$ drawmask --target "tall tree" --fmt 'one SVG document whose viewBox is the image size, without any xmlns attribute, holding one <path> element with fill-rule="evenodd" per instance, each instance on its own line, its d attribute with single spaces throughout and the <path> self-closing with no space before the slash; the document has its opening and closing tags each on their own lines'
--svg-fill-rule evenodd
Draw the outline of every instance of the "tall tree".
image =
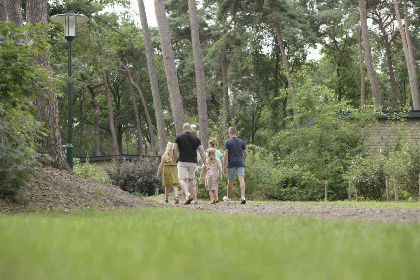
<svg viewBox="0 0 420 280">
<path fill-rule="evenodd" d="M 182 127 L 185 122 L 185 117 L 180 92 L 176 66 L 175 64 L 174 53 L 171 42 L 171 39 L 169 31 L 169 27 L 166 16 L 164 3 L 163 0 L 154 0 L 155 10 L 158 26 L 162 51 L 163 55 L 163 60 L 165 68 L 166 76 L 168 85 L 168 89 L 176 133 L 178 134 L 182 133 Z"/>
<path fill-rule="evenodd" d="M 113 155 L 118 155 L 120 154 L 119 149 L 117 138 L 115 130 L 114 119 L 113 114 L 113 110 L 112 106 L 110 93 L 108 85 L 108 81 L 107 74 L 105 70 L 102 70 L 103 81 L 105 89 L 107 101 L 108 108 L 109 122 L 112 140 L 112 149 Z"/>
<path fill-rule="evenodd" d="M 364 66 L 363 53 L 362 38 L 362 34 L 361 29 L 358 33 L 358 51 L 359 61 L 360 81 L 360 90 L 361 106 L 364 107 L 366 103 L 366 92 L 365 73 Z"/>
<path fill-rule="evenodd" d="M 396 34 L 389 34 L 386 28 L 394 23 L 395 17 L 390 14 L 388 10 L 384 16 L 379 10 L 373 10 L 372 13 L 372 18 L 379 28 L 385 49 L 385 55 L 387 60 L 387 64 L 390 84 L 392 95 L 392 105 L 395 110 L 399 110 L 398 101 L 398 96 L 393 65 L 392 58 L 391 43 L 394 39 Z"/>
<path fill-rule="evenodd" d="M 132 106 L 135 119 L 136 127 L 137 131 L 138 151 L 139 156 L 142 156 L 143 154 L 143 144 L 142 146 L 143 137 L 141 129 L 141 125 L 139 115 L 137 108 L 137 104 L 133 89 L 133 86 L 130 82 L 129 87 L 130 94 L 132 101 Z"/>
<path fill-rule="evenodd" d="M 5 0 L 0 0 L 0 21 L 5 21 L 3 22 L 7 21 L 7 9 Z"/>
<path fill-rule="evenodd" d="M 370 42 L 369 38 L 367 21 L 366 14 L 366 4 L 365 0 L 359 0 L 359 5 L 360 19 L 362 31 L 363 40 L 364 48 L 365 60 L 367 68 L 367 71 L 371 86 L 371 88 L 374 100 L 374 104 L 377 109 L 381 106 L 381 97 L 380 93 L 379 84 L 374 66 L 373 65 L 373 61 Z"/>
<path fill-rule="evenodd" d="M 148 24 L 145 9 L 143 0 L 138 0 L 138 4 L 140 13 L 140 17 L 142 28 L 143 38 L 146 54 L 149 76 L 152 93 L 155 112 L 159 145 L 159 152 L 161 156 L 165 151 L 167 143 L 166 144 L 167 140 L 165 128 L 164 117 L 161 103 L 160 94 L 158 86 L 158 77 L 157 77 L 153 50 L 150 37 Z"/>
<path fill-rule="evenodd" d="M 138 84 L 134 81 L 130 72 L 130 69 L 124 63 L 120 63 L 126 72 L 127 78 L 130 84 L 130 85 L 135 87 L 139 95 L 140 99 L 142 103 L 146 118 L 146 120 L 149 132 L 152 152 L 152 155 L 156 155 L 155 136 L 153 130 L 153 126 L 147 106 L 144 96 Z"/>
<path fill-rule="evenodd" d="M 23 25 L 22 11 L 21 6 L 21 1 L 19 0 L 5 0 L 6 4 L 6 8 L 7 12 L 8 20 L 11 21 L 15 22 L 16 25 L 21 26 Z M 28 2 L 27 6 L 29 4 Z"/>
<path fill-rule="evenodd" d="M 199 125 L 200 137 L 202 142 L 205 149 L 207 149 L 209 137 L 208 122 L 207 106 L 205 89 L 204 66 L 203 68 L 201 45 L 200 47 L 199 28 L 197 10 L 195 0 L 188 0 L 189 15 L 191 31 L 192 47 L 194 59 L 194 63 L 196 82 L 196 89 L 198 109 Z"/>
<path fill-rule="evenodd" d="M 412 45 L 409 33 L 408 25 L 409 26 L 407 6 L 407 2 L 408 1 L 404 0 L 405 27 L 402 24 L 401 14 L 400 13 L 398 0 L 394 0 L 394 4 L 395 14 L 397 18 L 405 56 L 409 78 L 410 87 L 411 91 L 413 107 L 414 110 L 419 110 L 420 108 L 419 90 L 416 66 L 412 49 Z"/>
<path fill-rule="evenodd" d="M 284 46 L 283 40 L 281 34 L 280 28 L 277 22 L 275 22 L 275 29 L 280 50 L 282 55 L 283 65 L 286 73 L 289 91 L 290 93 L 290 99 L 292 103 L 293 110 L 293 114 L 296 118 L 296 128 L 300 129 L 300 121 L 298 117 L 297 118 L 298 113 L 297 106 L 295 98 L 295 94 L 293 86 L 293 83 L 290 70 L 288 61 Z"/>
<path fill-rule="evenodd" d="M 42 153 L 49 154 L 51 158 L 51 164 L 56 167 L 61 168 L 68 168 L 64 155 L 61 138 L 59 122 L 59 109 L 57 95 L 49 89 L 48 95 L 51 97 L 45 97 L 45 96 L 36 98 L 33 102 L 37 110 L 37 119 L 45 125 L 43 126 L 51 132 L 43 138 L 39 146 L 39 151 Z M 26 21 L 36 25 L 38 22 L 47 23 L 47 0 L 26 0 Z M 40 65 L 50 71 L 51 71 L 50 61 L 48 56 L 39 56 L 35 58 Z"/>
<path fill-rule="evenodd" d="M 228 127 L 231 116 L 230 115 L 230 104 L 229 100 L 228 83 L 228 68 L 226 50 L 224 47 L 221 52 L 221 57 L 222 77 L 223 97 L 223 113 L 224 123 L 226 127 Z"/>
</svg>

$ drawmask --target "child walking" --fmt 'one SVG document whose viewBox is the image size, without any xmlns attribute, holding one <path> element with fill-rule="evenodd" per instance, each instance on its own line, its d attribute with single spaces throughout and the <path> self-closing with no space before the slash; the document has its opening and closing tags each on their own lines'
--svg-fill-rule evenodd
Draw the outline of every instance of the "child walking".
<svg viewBox="0 0 420 280">
<path fill-rule="evenodd" d="M 168 142 L 165 152 L 162 157 L 156 176 L 158 178 L 163 168 L 162 177 L 162 184 L 165 188 L 165 202 L 168 203 L 169 193 L 169 189 L 172 185 L 174 192 L 175 198 L 175 204 L 179 204 L 178 189 L 178 175 L 177 166 L 173 156 L 172 148 L 174 143 Z"/>
<path fill-rule="evenodd" d="M 205 181 L 205 185 L 206 189 L 209 193 L 211 204 L 214 204 L 219 202 L 218 193 L 218 180 L 220 180 L 221 169 L 221 165 L 219 163 L 216 158 L 216 151 L 214 148 L 211 148 L 207 149 L 207 159 L 208 157 L 207 165 L 207 169 L 206 171 L 203 169 L 201 173 L 200 180 L 201 181 L 204 174 L 206 172 L 207 172 Z"/>
</svg>

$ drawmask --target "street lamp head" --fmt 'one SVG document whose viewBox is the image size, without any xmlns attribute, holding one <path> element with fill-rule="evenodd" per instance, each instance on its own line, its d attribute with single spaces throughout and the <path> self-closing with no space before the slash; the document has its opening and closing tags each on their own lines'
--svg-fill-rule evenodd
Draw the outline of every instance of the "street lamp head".
<svg viewBox="0 0 420 280">
<path fill-rule="evenodd" d="M 60 23 L 64 24 L 65 37 L 68 39 L 71 39 L 75 37 L 76 33 L 76 25 L 79 24 L 88 22 L 89 18 L 83 15 L 79 14 L 69 13 L 64 13 L 66 14 L 61 14 L 55 15 L 51 17 L 51 21 L 54 23 Z"/>
</svg>

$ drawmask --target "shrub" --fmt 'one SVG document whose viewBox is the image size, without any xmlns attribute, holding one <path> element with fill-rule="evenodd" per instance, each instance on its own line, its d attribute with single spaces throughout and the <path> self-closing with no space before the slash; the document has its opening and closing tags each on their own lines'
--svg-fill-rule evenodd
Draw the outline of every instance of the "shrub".
<svg viewBox="0 0 420 280">
<path fill-rule="evenodd" d="M 79 159 L 75 159 L 73 171 L 77 174 L 81 174 L 94 179 L 99 180 L 103 182 L 109 182 L 109 178 L 108 175 L 103 168 L 95 166 L 95 165 L 89 163 L 89 158 L 86 158 L 86 162 L 81 164 Z"/>
<path fill-rule="evenodd" d="M 45 54 L 47 46 L 46 34 L 48 27 L 41 24 L 34 26 L 28 24 L 20 28 L 11 23 L 0 22 L 0 37 L 1 41 L 0 48 L 0 163 L 0 197 L 8 197 L 15 198 L 19 195 L 22 188 L 30 179 L 40 165 L 40 155 L 36 151 L 36 141 L 40 138 L 42 133 L 47 133 L 35 119 L 33 111 L 32 99 L 46 90 L 53 83 L 49 79 L 48 72 L 34 60 L 33 56 Z"/>
<path fill-rule="evenodd" d="M 111 183 L 118 186 L 125 191 L 132 193 L 139 193 L 143 195 L 151 195 L 155 194 L 156 190 L 161 188 L 161 180 L 155 178 L 160 161 L 159 157 L 142 157 L 141 159 L 133 161 L 121 160 L 117 161 L 112 168 L 106 169 Z"/>
<path fill-rule="evenodd" d="M 35 172 L 37 167 L 41 165 L 38 160 L 40 156 L 36 151 L 36 146 L 35 141 L 39 136 L 41 126 L 29 112 L 16 109 L 11 109 L 5 110 L 0 103 L 0 136 L 1 140 L 0 147 L 0 197 L 14 197 L 19 194 L 22 187 L 25 186 Z"/>
<path fill-rule="evenodd" d="M 353 160 L 351 165 L 346 176 L 347 179 L 353 183 L 354 188 L 353 191 L 358 191 L 359 197 L 363 198 L 367 200 L 379 200 L 383 199 L 385 194 L 386 188 L 385 182 L 384 163 L 380 158 L 371 158 L 373 157 L 364 158 L 358 157 Z"/>
<path fill-rule="evenodd" d="M 391 182 L 396 184 L 402 192 L 400 192 L 401 198 L 408 198 L 408 196 L 414 197 L 418 195 L 418 191 L 420 171 L 420 144 L 418 140 L 414 140 L 401 141 L 397 150 L 390 152 L 384 163 L 385 174 L 388 176 Z"/>
</svg>

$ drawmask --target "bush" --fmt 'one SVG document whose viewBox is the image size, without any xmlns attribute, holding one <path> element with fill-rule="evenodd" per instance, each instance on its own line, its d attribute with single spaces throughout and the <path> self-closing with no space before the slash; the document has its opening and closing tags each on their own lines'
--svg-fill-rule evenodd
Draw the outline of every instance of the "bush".
<svg viewBox="0 0 420 280">
<path fill-rule="evenodd" d="M 353 191 L 358 191 L 359 197 L 363 198 L 367 200 L 382 200 L 384 197 L 386 189 L 385 180 L 384 166 L 384 162 L 379 158 L 361 158 L 359 157 L 354 159 L 352 163 L 346 176 L 347 179 L 353 183 Z"/>
<path fill-rule="evenodd" d="M 11 109 L 5 110 L 0 103 L 0 136 L 1 140 L 0 149 L 0 197 L 9 197 L 14 198 L 27 183 L 35 172 L 37 167 L 41 165 L 38 160 L 40 156 L 36 151 L 36 146 L 35 141 L 39 136 L 41 126 L 29 112 L 16 109 Z"/>
<path fill-rule="evenodd" d="M 20 28 L 11 23 L 0 22 L 0 75 L 0 193 L 0 197 L 17 198 L 23 186 L 28 183 L 31 177 L 40 165 L 40 155 L 36 151 L 36 141 L 40 139 L 41 133 L 47 133 L 36 120 L 33 113 L 34 109 L 32 104 L 32 100 L 51 86 L 52 82 L 49 78 L 48 72 L 33 59 L 34 56 L 45 54 L 48 46 L 46 35 L 48 27 L 41 24 L 34 26 L 28 24 Z"/>
<path fill-rule="evenodd" d="M 400 141 L 399 145 L 397 145 L 397 150 L 390 152 L 384 163 L 385 174 L 389 177 L 391 183 L 396 184 L 400 191 L 400 197 L 404 199 L 410 197 L 418 197 L 418 191 L 420 171 L 420 141 L 416 140 L 410 140 L 406 141 Z"/>
<path fill-rule="evenodd" d="M 81 174 L 94 179 L 99 180 L 103 182 L 109 182 L 109 178 L 108 175 L 103 168 L 95 166 L 95 165 L 89 163 L 89 158 L 86 158 L 86 162 L 81 164 L 79 159 L 75 159 L 73 171 L 77 174 Z"/>
<path fill-rule="evenodd" d="M 161 180 L 155 178 L 160 161 L 160 157 L 142 157 L 141 159 L 133 161 L 123 160 L 117 161 L 112 168 L 106 170 L 110 179 L 110 183 L 120 187 L 122 189 L 131 193 L 138 193 L 144 195 L 151 195 L 155 194 L 156 190 L 161 188 Z"/>
</svg>

